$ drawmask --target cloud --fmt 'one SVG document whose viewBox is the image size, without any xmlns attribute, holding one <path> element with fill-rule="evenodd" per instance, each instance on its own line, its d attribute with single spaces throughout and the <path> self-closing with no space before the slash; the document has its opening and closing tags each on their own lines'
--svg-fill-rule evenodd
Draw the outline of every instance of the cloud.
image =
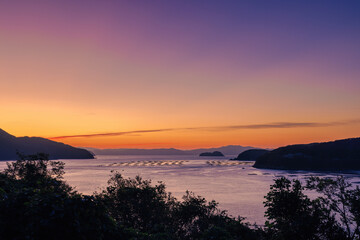
<svg viewBox="0 0 360 240">
<path fill-rule="evenodd" d="M 271 129 L 294 128 L 322 127 L 340 126 L 343 125 L 355 124 L 360 123 L 360 119 L 354 119 L 354 120 L 331 122 L 281 122 L 261 124 L 239 125 L 218 126 L 210 127 L 201 127 L 179 128 L 168 128 L 160 129 L 142 130 L 126 131 L 118 132 L 98 133 L 90 134 L 70 135 L 51 137 L 49 139 L 55 140 L 73 138 L 80 138 L 101 137 L 105 137 L 127 135 L 131 135 L 145 133 L 167 132 L 174 131 L 199 131 L 197 130 L 206 131 L 227 131 L 231 130 L 252 129 Z"/>
<path fill-rule="evenodd" d="M 58 139 L 75 138 L 80 138 L 97 137 L 116 136 L 133 134 L 140 133 L 149 133 L 158 132 L 171 131 L 175 129 L 155 129 L 153 130 L 143 130 L 129 131 L 119 132 L 103 133 L 87 134 L 75 135 L 71 135 L 52 137 L 48 139 L 50 139 L 54 140 Z"/>
</svg>

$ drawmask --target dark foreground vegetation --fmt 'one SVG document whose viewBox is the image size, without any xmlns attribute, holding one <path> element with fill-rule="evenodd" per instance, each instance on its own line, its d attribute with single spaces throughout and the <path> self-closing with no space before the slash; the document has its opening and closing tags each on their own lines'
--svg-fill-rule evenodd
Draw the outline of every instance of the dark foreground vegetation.
<svg viewBox="0 0 360 240">
<path fill-rule="evenodd" d="M 214 201 L 208 202 L 203 198 L 187 191 L 181 202 L 165 191 L 165 185 L 161 183 L 154 185 L 148 180 L 144 180 L 139 177 L 132 179 L 126 179 L 116 172 L 112 174 L 107 188 L 100 193 L 95 193 L 90 196 L 78 193 L 63 181 L 64 163 L 57 161 L 48 161 L 46 154 L 24 156 L 18 161 L 10 163 L 6 169 L 0 173 L 0 239 L 108 239 L 222 239 L 342 239 L 359 239 L 360 211 L 360 188 L 354 188 L 342 178 L 332 179 L 309 178 L 304 186 L 297 180 L 292 181 L 285 178 L 276 179 L 265 199 L 267 223 L 262 228 L 244 223 L 242 218 L 233 218 L 224 211 L 220 211 Z M 319 197 L 311 200 L 303 191 L 317 191 Z"/>
</svg>

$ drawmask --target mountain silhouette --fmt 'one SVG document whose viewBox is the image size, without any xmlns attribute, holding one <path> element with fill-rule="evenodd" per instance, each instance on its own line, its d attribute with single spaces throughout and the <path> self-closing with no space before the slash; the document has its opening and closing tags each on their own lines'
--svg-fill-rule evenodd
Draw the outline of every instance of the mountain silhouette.
<svg viewBox="0 0 360 240">
<path fill-rule="evenodd" d="M 50 159 L 93 159 L 94 157 L 90 152 L 84 149 L 76 148 L 66 144 L 53 141 L 44 138 L 36 137 L 16 137 L 12 135 L 1 129 L 0 130 L 0 160 L 13 160 L 18 159 L 17 152 L 27 155 L 30 154 L 34 154 L 42 152 L 49 154 Z"/>
<path fill-rule="evenodd" d="M 253 167 L 260 168 L 292 170 L 327 170 L 331 171 L 350 170 L 360 170 L 360 138 L 352 138 L 350 139 L 336 140 L 336 141 L 321 143 L 316 143 L 297 145 L 292 145 L 278 148 L 259 157 Z"/>
<path fill-rule="evenodd" d="M 204 152 L 210 152 L 219 151 L 226 155 L 237 155 L 246 150 L 254 148 L 249 146 L 231 145 L 221 147 L 213 148 L 206 148 L 187 150 L 181 150 L 173 148 L 151 149 L 128 149 L 126 148 L 110 149 L 85 148 L 98 155 L 198 155 Z"/>
</svg>

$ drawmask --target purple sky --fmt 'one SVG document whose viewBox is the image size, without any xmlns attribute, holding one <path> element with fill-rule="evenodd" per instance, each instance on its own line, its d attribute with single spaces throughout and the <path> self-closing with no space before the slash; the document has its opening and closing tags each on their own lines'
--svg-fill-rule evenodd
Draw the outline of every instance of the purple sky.
<svg viewBox="0 0 360 240">
<path fill-rule="evenodd" d="M 1 126 L 19 135 L 39 135 L 48 136 L 83 135 L 95 133 L 133 131 L 150 129 L 204 127 L 235 125 L 264 124 L 276 122 L 323 122 L 346 121 L 360 118 L 360 13 L 360 1 L 156 1 L 2 1 L 0 3 L 0 74 L 1 84 L 0 109 L 6 116 L 0 122 Z M 288 136 L 291 141 L 320 140 L 328 138 L 349 137 L 360 133 L 357 123 L 347 129 L 330 128 L 326 131 L 320 130 L 312 138 L 294 133 Z M 235 139 L 242 143 L 246 137 L 259 135 L 248 132 L 224 137 L 229 143 Z M 168 142 L 160 136 L 154 136 L 157 142 Z M 112 139 L 120 144 L 130 139 Z M 184 142 L 189 141 L 187 137 L 181 136 Z M 218 139 L 217 135 L 205 139 Z M 285 142 L 285 136 L 277 142 Z M 222 144 L 214 140 L 211 144 Z M 150 138 L 140 141 L 151 142 Z"/>
</svg>

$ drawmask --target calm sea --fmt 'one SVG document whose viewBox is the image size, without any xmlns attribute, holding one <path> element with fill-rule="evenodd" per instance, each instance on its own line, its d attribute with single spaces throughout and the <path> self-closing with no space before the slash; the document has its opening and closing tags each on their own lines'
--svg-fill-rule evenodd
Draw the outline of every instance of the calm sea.
<svg viewBox="0 0 360 240">
<path fill-rule="evenodd" d="M 112 170 L 118 171 L 125 177 L 132 177 L 139 175 L 146 179 L 151 179 L 154 184 L 158 181 L 162 181 L 167 187 L 167 191 L 171 192 L 176 198 L 181 199 L 186 190 L 192 191 L 196 194 L 204 197 L 208 200 L 217 200 L 221 209 L 226 210 L 233 216 L 240 216 L 245 217 L 248 222 L 262 225 L 265 221 L 264 216 L 265 209 L 263 206 L 264 197 L 269 190 L 274 178 L 281 176 L 285 176 L 291 178 L 303 179 L 309 176 L 313 176 L 336 177 L 340 173 L 327 173 L 296 171 L 264 170 L 252 168 L 253 162 L 248 162 L 228 161 L 230 157 L 222 158 L 190 156 L 127 156 L 121 155 L 117 156 L 97 155 L 96 159 L 74 160 L 61 160 L 65 162 L 65 179 L 71 186 L 75 186 L 77 191 L 87 194 L 91 194 L 96 191 L 101 191 L 106 185 Z M 356 184 L 360 184 L 360 172 L 354 172 L 352 173 L 342 174 L 352 182 Z M 0 168 L 2 169 L 6 166 L 6 162 L 0 162 Z"/>
</svg>

